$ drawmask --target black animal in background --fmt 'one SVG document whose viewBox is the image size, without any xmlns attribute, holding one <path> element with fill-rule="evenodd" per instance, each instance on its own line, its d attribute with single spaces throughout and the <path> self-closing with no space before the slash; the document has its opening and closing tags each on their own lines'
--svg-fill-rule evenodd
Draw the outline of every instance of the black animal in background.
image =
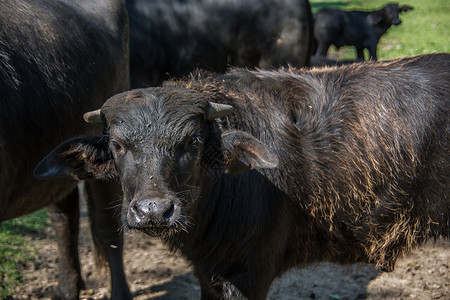
<svg viewBox="0 0 450 300">
<path fill-rule="evenodd" d="M 84 115 L 89 122 L 105 122 L 105 136 L 72 138 L 59 146 L 36 167 L 37 176 L 90 176 L 96 178 L 120 178 L 125 200 L 129 202 L 127 217 L 129 227 L 160 237 L 174 249 L 178 249 L 192 262 L 201 287 L 202 299 L 265 299 L 273 279 L 293 267 L 324 261 L 343 263 L 365 262 L 375 264 L 383 270 L 392 270 L 398 257 L 416 245 L 439 235 L 449 237 L 450 207 L 449 195 L 450 163 L 449 125 L 450 101 L 450 54 L 432 54 L 386 62 L 368 62 L 328 69 L 263 71 L 234 70 L 224 75 L 197 74 L 172 86 L 133 90 L 113 96 L 98 110 Z"/>
<path fill-rule="evenodd" d="M 33 0 L 9 0 L 0 2 L 0 192 L 0 222 L 26 214 L 47 206 L 57 240 L 59 256 L 58 263 L 59 277 L 54 299 L 79 299 L 79 290 L 84 288 L 78 255 L 78 239 L 79 215 L 77 186 L 76 181 L 67 179 L 39 180 L 32 175 L 35 166 L 45 154 L 64 140 L 75 134 L 97 134 L 102 129 L 88 126 L 81 120 L 84 111 L 100 106 L 108 97 L 129 88 L 128 51 L 128 24 L 125 5 L 119 0 L 79 1 Z M 121 192 L 118 183 L 116 188 L 99 181 L 86 182 L 89 203 L 93 237 L 100 254 L 108 261 L 111 271 L 112 299 L 131 299 L 122 265 L 122 238 L 117 231 L 121 226 L 119 215 L 111 207 L 110 200 L 117 200 Z"/>
<path fill-rule="evenodd" d="M 400 24 L 399 14 L 413 9 L 412 7 L 407 5 L 399 7 L 398 4 L 388 4 L 379 10 L 367 12 L 363 11 L 344 11 L 337 9 L 325 8 L 314 14 L 314 35 L 317 46 L 315 53 L 317 55 L 326 56 L 330 46 L 334 45 L 338 48 L 344 46 L 356 46 L 357 58 L 364 61 L 364 49 L 368 49 L 369 53 L 370 59 L 376 60 L 377 45 L 380 38 L 392 25 L 396 26 Z"/>
<path fill-rule="evenodd" d="M 155 86 L 167 79 L 184 76 L 197 68 L 224 73 L 229 66 L 254 67 L 268 68 L 291 65 L 297 67 L 308 66 L 312 50 L 313 34 L 313 18 L 308 0 L 187 0 L 156 0 L 152 1 L 142 0 L 126 0 L 130 23 L 130 70 L 132 87 Z"/>
</svg>

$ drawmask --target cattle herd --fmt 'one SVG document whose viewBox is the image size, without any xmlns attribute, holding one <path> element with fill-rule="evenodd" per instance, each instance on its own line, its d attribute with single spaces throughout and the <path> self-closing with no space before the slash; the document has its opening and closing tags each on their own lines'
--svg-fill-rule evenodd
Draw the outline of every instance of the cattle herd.
<svg viewBox="0 0 450 300">
<path fill-rule="evenodd" d="M 123 240 L 120 213 L 110 208 L 125 203 L 124 219 L 127 227 L 159 238 L 190 261 L 201 286 L 201 299 L 266 299 L 272 281 L 289 269 L 323 261 L 342 263 L 366 262 L 386 271 L 392 270 L 398 257 L 429 239 L 450 235 L 449 167 L 450 53 L 430 54 L 377 62 L 376 49 L 379 38 L 393 25 L 400 25 L 399 14 L 413 8 L 391 4 L 371 12 L 324 9 L 313 15 L 308 0 L 125 0 L 72 1 L 60 0 L 12 0 L 0 2 L 0 222 L 46 207 L 55 230 L 59 252 L 59 280 L 53 299 L 78 299 L 83 284 L 77 250 L 80 194 L 87 198 L 93 237 L 98 254 L 110 265 L 112 299 L 132 299 L 122 264 Z M 358 62 L 337 67 L 309 68 L 314 64 L 343 64 L 326 58 L 328 46 L 356 46 Z M 371 61 L 364 62 L 363 50 L 368 48 Z"/>
</svg>

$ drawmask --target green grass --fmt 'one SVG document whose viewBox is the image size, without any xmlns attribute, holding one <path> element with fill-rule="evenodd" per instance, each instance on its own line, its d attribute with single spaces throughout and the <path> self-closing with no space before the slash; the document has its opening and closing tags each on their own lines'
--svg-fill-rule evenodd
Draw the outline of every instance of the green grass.
<svg viewBox="0 0 450 300">
<path fill-rule="evenodd" d="M 20 267 L 33 258 L 36 250 L 25 242 L 24 236 L 29 235 L 42 235 L 45 229 L 49 224 L 46 210 L 41 210 L 31 214 L 18 218 L 0 223 L 0 299 L 4 299 L 12 296 L 15 287 L 23 284 L 22 280 L 22 276 L 19 271 Z"/>
<path fill-rule="evenodd" d="M 400 14 L 402 22 L 399 26 L 392 26 L 381 38 L 378 45 L 377 55 L 380 60 L 398 58 L 398 57 L 411 56 L 427 53 L 444 52 L 449 52 L 450 36 L 450 1 L 446 0 L 407 0 L 403 1 L 398 1 L 399 5 L 409 5 L 415 8 L 411 11 Z M 347 10 L 375 10 L 380 8 L 389 3 L 393 3 L 397 1 L 363 0 L 344 0 L 340 1 L 332 0 L 310 0 L 313 13 L 324 7 L 332 7 Z M 356 59 L 356 53 L 353 47 L 342 47 L 337 51 L 333 46 L 329 51 L 329 56 L 344 59 Z"/>
</svg>

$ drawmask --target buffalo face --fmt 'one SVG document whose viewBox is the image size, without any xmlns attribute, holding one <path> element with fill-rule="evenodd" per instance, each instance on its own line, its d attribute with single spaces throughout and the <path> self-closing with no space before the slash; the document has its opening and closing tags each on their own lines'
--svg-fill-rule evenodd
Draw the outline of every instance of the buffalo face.
<svg viewBox="0 0 450 300">
<path fill-rule="evenodd" d="M 369 16 L 369 20 L 374 21 L 376 25 L 378 23 L 383 23 L 388 26 L 394 25 L 395 26 L 400 25 L 401 23 L 399 16 L 400 13 L 412 10 L 414 8 L 412 7 L 407 5 L 399 7 L 398 4 L 388 4 L 380 10 L 374 12 L 370 15 Z"/>
<path fill-rule="evenodd" d="M 152 88 L 143 90 L 135 90 L 117 95 L 109 99 L 103 106 L 101 110 L 86 114 L 85 119 L 90 122 L 102 121 L 105 125 L 105 136 L 96 138 L 76 138 L 63 143 L 43 160 L 34 173 L 39 177 L 70 176 L 78 178 L 119 178 L 121 183 L 125 200 L 129 203 L 127 214 L 128 227 L 141 230 L 152 236 L 169 236 L 180 231 L 188 231 L 194 217 L 192 213 L 198 203 L 207 197 L 213 181 L 229 173 L 237 173 L 256 168 L 273 168 L 277 166 L 277 157 L 264 145 L 249 133 L 237 130 L 221 130 L 215 118 L 223 117 L 232 112 L 232 106 L 209 102 L 201 93 L 187 89 L 165 88 Z"/>
</svg>

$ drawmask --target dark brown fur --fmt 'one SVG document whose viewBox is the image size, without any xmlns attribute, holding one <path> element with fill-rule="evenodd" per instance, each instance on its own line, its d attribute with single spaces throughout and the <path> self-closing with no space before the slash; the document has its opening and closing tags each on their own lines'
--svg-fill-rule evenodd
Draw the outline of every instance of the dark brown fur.
<svg viewBox="0 0 450 300">
<path fill-rule="evenodd" d="M 129 226 L 163 238 L 172 248 L 180 251 L 192 262 L 202 289 L 202 299 L 262 299 L 266 297 L 272 280 L 292 267 L 324 261 L 344 263 L 363 262 L 373 263 L 383 270 L 392 270 L 398 257 L 416 245 L 436 236 L 449 236 L 449 140 L 450 54 L 434 54 L 377 63 L 364 63 L 336 68 L 304 70 L 254 71 L 236 69 L 224 75 L 198 73 L 169 87 L 134 90 L 110 98 L 101 109 L 108 130 L 105 139 L 109 141 L 109 147 L 81 137 L 63 144 L 85 155 L 89 155 L 84 144 L 90 144 L 114 160 L 116 170 L 108 170 L 120 178 L 126 200 L 130 202 L 127 215 Z M 209 119 L 209 102 L 233 105 L 234 111 L 226 117 Z M 59 154 L 57 150 L 40 164 L 50 169 L 75 163 L 70 159 L 51 160 Z M 85 165 L 84 159 L 75 164 Z"/>
</svg>

